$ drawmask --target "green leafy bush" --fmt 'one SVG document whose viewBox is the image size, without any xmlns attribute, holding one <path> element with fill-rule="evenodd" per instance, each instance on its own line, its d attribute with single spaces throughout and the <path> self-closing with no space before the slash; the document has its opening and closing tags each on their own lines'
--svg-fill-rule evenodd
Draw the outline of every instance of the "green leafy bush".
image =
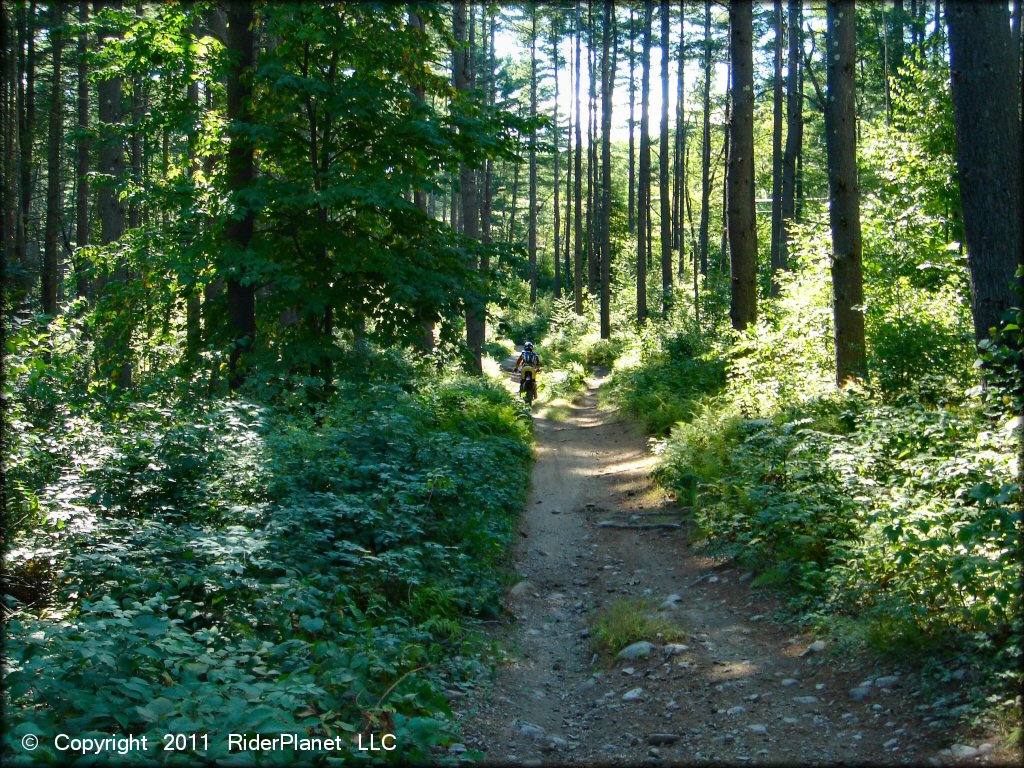
<svg viewBox="0 0 1024 768">
<path fill-rule="evenodd" d="M 278 732 L 352 735 L 369 730 L 394 732 L 403 750 L 392 759 L 426 760 L 435 746 L 455 739 L 444 688 L 479 676 L 487 647 L 472 630 L 473 620 L 498 616 L 507 548 L 528 484 L 530 425 L 522 405 L 495 383 L 460 378 L 395 381 L 376 374 L 340 383 L 338 394 L 310 411 L 245 401 L 156 399 L 125 405 L 115 421 L 103 414 L 69 413 L 36 436 L 27 426 L 14 444 L 14 509 L 35 508 L 38 526 L 12 531 L 5 559 L 21 590 L 11 590 L 5 643 L 6 747 L 14 755 L 21 730 L 153 734 L 159 731 Z M 34 758 L 65 761 L 45 738 Z M 227 757 L 222 738 L 210 739 L 209 760 Z M 42 474 L 30 459 L 45 451 L 49 470 Z M 24 399 L 20 419 L 36 407 Z"/>
</svg>

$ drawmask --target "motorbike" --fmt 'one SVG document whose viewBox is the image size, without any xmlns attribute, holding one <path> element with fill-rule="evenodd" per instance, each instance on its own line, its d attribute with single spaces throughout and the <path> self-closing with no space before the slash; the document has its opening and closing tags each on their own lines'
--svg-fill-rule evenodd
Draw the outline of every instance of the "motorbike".
<svg viewBox="0 0 1024 768">
<path fill-rule="evenodd" d="M 528 365 L 524 365 L 521 370 L 520 377 L 520 391 L 525 401 L 529 406 L 537 398 L 537 376 L 539 372 L 535 367 Z"/>
</svg>

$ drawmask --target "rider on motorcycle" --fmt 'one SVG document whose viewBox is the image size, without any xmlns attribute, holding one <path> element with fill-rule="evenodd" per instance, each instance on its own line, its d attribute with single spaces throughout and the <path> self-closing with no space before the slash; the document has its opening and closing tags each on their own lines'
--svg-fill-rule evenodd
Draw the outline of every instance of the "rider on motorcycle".
<svg viewBox="0 0 1024 768">
<path fill-rule="evenodd" d="M 521 367 L 526 366 L 532 367 L 538 374 L 541 370 L 541 362 L 539 357 L 534 350 L 534 346 L 532 342 L 526 341 L 523 346 L 523 350 L 516 362 L 512 373 L 518 372 Z M 520 391 L 522 392 L 526 381 L 521 379 L 520 384 Z"/>
</svg>

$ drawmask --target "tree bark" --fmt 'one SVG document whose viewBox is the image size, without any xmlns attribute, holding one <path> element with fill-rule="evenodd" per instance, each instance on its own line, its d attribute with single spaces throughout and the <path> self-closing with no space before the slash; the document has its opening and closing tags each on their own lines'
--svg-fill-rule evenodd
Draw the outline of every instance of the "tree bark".
<svg viewBox="0 0 1024 768">
<path fill-rule="evenodd" d="M 61 3 L 56 3 L 51 7 L 52 81 L 48 136 L 46 213 L 42 286 L 42 308 L 44 314 L 52 317 L 57 314 L 58 294 L 58 239 L 61 210 L 61 147 L 63 132 L 61 69 L 63 45 L 63 7 Z"/>
<path fill-rule="evenodd" d="M 78 33 L 77 48 L 77 102 L 78 134 L 76 138 L 76 234 L 75 241 L 77 250 L 89 244 L 90 229 L 89 212 L 89 195 L 90 187 L 88 175 L 90 166 L 89 111 L 89 87 L 86 57 L 88 42 L 84 26 L 89 18 L 88 0 L 79 0 L 79 22 L 83 27 Z M 74 264 L 76 279 L 76 291 L 78 298 L 86 298 L 89 293 L 89 280 L 85 265 L 79 257 Z"/>
<path fill-rule="evenodd" d="M 30 291 L 33 280 L 33 264 L 28 252 L 28 234 L 33 186 L 33 155 L 36 119 L 35 114 L 35 71 L 36 67 L 35 38 L 36 2 L 32 0 L 28 6 L 27 15 L 22 9 L 24 5 L 20 2 L 16 5 L 23 19 L 20 29 L 22 38 L 19 42 L 19 58 L 21 65 L 18 79 L 19 105 L 19 137 L 18 141 L 20 153 L 19 167 L 20 175 L 18 189 L 20 193 L 19 211 L 17 222 L 16 260 L 19 265 L 21 289 L 19 293 L 22 297 Z"/>
<path fill-rule="evenodd" d="M 99 150 L 99 172 L 105 177 L 98 196 L 99 214 L 99 237 L 101 245 L 108 246 L 121 238 L 125 227 L 125 211 L 116 187 L 124 180 L 125 164 L 124 145 L 120 135 L 123 116 L 121 105 L 121 77 L 116 76 L 100 82 L 96 92 L 99 102 L 99 121 L 103 136 Z M 110 277 L 102 279 L 101 294 L 114 306 L 109 327 L 104 329 L 100 347 L 99 373 L 122 390 L 132 386 L 130 308 L 116 297 L 111 298 L 111 283 L 124 284 L 128 279 L 128 270 L 123 261 L 119 261 Z M 94 9 L 97 13 L 105 7 L 121 10 L 121 0 L 108 0 L 95 3 Z M 101 47 L 110 36 L 110 32 L 104 28 L 98 37 Z"/>
<path fill-rule="evenodd" d="M 581 1 L 576 0 L 575 19 L 576 30 L 575 55 L 575 155 L 574 163 L 575 179 L 575 232 L 574 273 L 574 301 L 576 314 L 581 316 L 583 312 L 583 229 L 582 206 L 582 144 L 580 86 L 581 78 Z"/>
<path fill-rule="evenodd" d="M 229 263 L 227 273 L 228 322 L 231 338 L 229 358 L 229 385 L 234 391 L 244 383 L 247 373 L 247 354 L 254 348 L 256 340 L 255 285 L 247 268 L 252 257 L 250 247 L 255 225 L 255 212 L 252 207 L 241 202 L 240 197 L 254 182 L 256 173 L 253 141 L 243 126 L 253 121 L 253 77 L 255 71 L 254 16 L 252 0 L 234 0 L 226 5 L 227 23 L 227 49 L 234 63 L 227 77 L 227 112 L 229 143 L 227 151 L 226 173 L 228 189 L 238 213 L 227 222 L 225 235 L 229 246 Z"/>
<path fill-rule="evenodd" d="M 604 6 L 604 16 L 602 70 L 602 181 L 601 187 L 602 195 L 601 218 L 600 333 L 602 339 L 610 339 L 610 264 L 611 260 L 610 243 L 611 177 L 610 141 L 613 85 L 613 74 L 611 73 L 612 3 L 606 2 Z"/>
<path fill-rule="evenodd" d="M 827 96 L 825 114 L 830 200 L 830 220 L 833 249 L 831 265 L 835 334 L 836 378 L 839 387 L 854 379 L 866 379 L 867 373 L 863 306 L 863 288 L 856 147 L 856 102 L 855 79 L 856 55 L 856 16 L 854 0 L 829 0 L 827 7 L 826 57 L 827 65 Z"/>
<path fill-rule="evenodd" d="M 778 271 L 783 268 L 781 252 L 783 235 L 782 194 L 783 156 L 782 152 L 783 104 L 782 70 L 783 28 L 782 0 L 774 0 L 773 15 L 773 30 L 774 34 L 773 57 L 774 72 L 773 95 L 772 169 L 772 194 L 770 260 L 770 296 L 777 296 L 779 291 L 777 276 Z"/>
<path fill-rule="evenodd" d="M 725 117 L 723 129 L 723 153 L 725 160 L 725 171 L 722 176 L 722 215 L 721 238 L 719 257 L 719 270 L 723 275 L 729 271 L 729 230 L 728 226 L 729 214 L 729 175 L 728 171 L 732 154 L 732 133 L 731 129 L 732 89 L 731 83 L 732 77 L 732 66 L 731 55 L 728 55 L 727 62 L 727 89 L 725 104 Z"/>
<path fill-rule="evenodd" d="M 649 231 L 648 218 L 650 214 L 651 156 L 649 130 L 649 108 L 652 23 L 653 3 L 649 0 L 644 1 L 644 30 L 642 44 L 641 126 L 638 191 L 638 238 L 636 298 L 638 323 L 645 323 L 648 315 L 647 300 L 647 260 Z"/>
<path fill-rule="evenodd" d="M 681 2 L 679 6 L 679 40 L 677 64 L 677 96 L 674 168 L 673 209 L 673 247 L 679 252 L 678 274 L 681 279 L 685 271 L 686 258 L 684 244 L 685 195 L 684 191 L 686 183 L 685 162 L 687 135 L 687 127 L 685 111 L 685 4 Z"/>
<path fill-rule="evenodd" d="M 672 220 L 669 184 L 669 167 L 670 163 L 669 148 L 669 69 L 670 49 L 669 45 L 670 31 L 669 4 L 667 0 L 661 0 L 660 8 L 661 22 L 661 90 L 662 102 L 659 144 L 659 186 L 661 229 L 660 233 L 662 286 L 662 315 L 667 317 L 672 301 L 673 282 L 674 276 L 672 266 L 672 235 L 671 226 Z"/>
<path fill-rule="evenodd" d="M 971 282 L 975 337 L 978 342 L 988 338 L 992 329 L 1000 326 L 1009 307 L 1020 306 L 1021 280 L 1013 276 L 1024 248 L 1022 240 L 1022 158 L 1018 79 L 1006 74 L 1018 70 L 1019 52 L 1012 49 L 1008 7 L 1003 3 L 978 3 L 949 0 L 946 10 L 950 50 L 952 95 L 956 133 L 956 147 L 963 214 L 963 223 Z"/>
<path fill-rule="evenodd" d="M 507 240 L 511 243 L 514 239 L 514 227 L 518 204 L 519 177 L 520 175 L 520 163 L 516 162 L 514 164 L 511 206 Z"/>
<path fill-rule="evenodd" d="M 628 210 L 628 231 L 634 234 L 636 227 L 636 153 L 634 132 L 635 126 L 635 93 L 636 89 L 635 76 L 635 12 L 632 5 L 629 10 L 629 149 Z"/>
<path fill-rule="evenodd" d="M 487 158 L 485 165 L 483 181 L 484 186 L 483 203 L 481 210 L 481 228 L 482 240 L 485 246 L 481 254 L 479 269 L 486 292 L 489 290 L 490 265 L 489 250 L 492 241 L 493 177 L 493 159 Z M 495 23 L 494 8 L 488 10 L 490 21 L 489 33 L 485 46 L 485 56 L 487 63 L 487 91 L 486 95 L 488 106 L 494 108 L 496 95 L 495 82 L 496 59 L 495 54 Z M 486 303 L 478 309 L 480 326 L 479 331 L 479 339 L 482 347 L 486 340 Z M 434 336 L 431 329 L 431 341 Z"/>
<path fill-rule="evenodd" d="M 470 70 L 469 51 L 467 47 L 467 5 L 465 0 L 457 0 L 453 5 L 453 30 L 456 48 L 453 54 L 453 77 L 456 90 L 465 99 L 473 88 L 473 78 Z M 463 232 L 469 240 L 475 240 L 479 238 L 476 182 L 474 170 L 466 162 L 460 162 L 460 180 Z M 480 301 L 469 299 L 466 305 L 466 337 L 471 357 L 470 372 L 474 375 L 482 375 L 483 315 L 485 308 Z M 478 266 L 474 257 L 474 269 Z"/>
<path fill-rule="evenodd" d="M 701 274 L 706 276 L 708 272 L 709 250 L 709 227 L 711 186 L 710 171 L 711 142 L 710 119 L 710 92 L 712 73 L 710 10 L 710 0 L 705 0 L 704 15 L 703 85 L 702 96 L 702 155 L 701 159 L 702 189 L 698 246 Z"/>
<path fill-rule="evenodd" d="M 572 117 L 571 110 L 567 110 L 567 119 L 566 144 L 567 151 L 566 174 L 564 232 L 564 269 L 566 285 L 566 296 L 573 295 L 574 277 L 571 262 L 571 248 L 572 238 L 571 233 L 572 217 L 573 148 Z M 570 66 L 569 88 L 572 88 L 574 73 L 573 57 L 571 50 L 568 57 Z"/>
<path fill-rule="evenodd" d="M 787 126 L 785 148 L 782 165 L 782 181 L 781 204 L 782 231 L 779 243 L 778 256 L 778 269 L 788 269 L 789 246 L 792 236 L 792 226 L 795 220 L 795 196 L 796 162 L 802 142 L 802 102 L 799 84 L 799 70 L 801 63 L 802 36 L 801 31 L 801 0 L 788 0 L 788 54 L 786 94 Z"/>
<path fill-rule="evenodd" d="M 99 121 L 105 134 L 100 147 L 99 169 L 105 180 L 98 194 L 98 205 L 100 210 L 101 244 L 108 245 L 118 240 L 123 233 L 125 225 L 125 212 L 116 187 L 123 181 L 125 166 L 123 143 L 119 135 L 122 121 L 122 82 L 120 76 L 114 76 L 100 82 L 98 87 Z M 122 390 L 131 386 L 130 310 L 114 297 L 111 326 L 105 330 L 101 346 L 100 374 Z M 104 278 L 101 293 L 109 295 L 111 282 L 124 283 L 127 279 L 127 267 L 121 262 L 116 265 L 111 278 Z M 121 9 L 121 0 L 107 0 L 95 3 L 94 10 L 98 13 L 104 8 Z M 100 46 L 104 44 L 111 34 L 105 28 L 100 34 Z"/>
<path fill-rule="evenodd" d="M 536 129 L 531 127 L 529 154 L 529 202 L 528 225 L 528 247 L 530 271 L 530 299 L 532 305 L 536 302 L 537 294 L 537 175 Z M 537 13 L 536 4 L 531 4 L 531 46 L 530 115 L 531 121 L 535 121 L 537 113 L 537 57 L 536 53 L 537 33 Z"/>
<path fill-rule="evenodd" d="M 562 280 L 560 260 L 560 196 L 559 173 L 560 169 L 559 126 L 559 71 L 558 40 L 554 20 L 552 20 L 551 39 L 554 86 L 554 98 L 552 132 L 553 164 L 553 220 L 555 291 L 556 298 L 562 298 Z"/>
<path fill-rule="evenodd" d="M 8 287 L 11 268 L 16 251 L 17 208 L 16 163 L 15 159 L 17 134 L 16 113 L 16 82 L 17 78 L 15 46 L 16 42 L 16 31 L 7 11 L 6 5 L 0 4 L 0 87 L 0 133 L 2 144 L 2 176 L 0 183 L 0 221 L 2 257 L 0 257 L 0 286 Z M 4 318 L 0 317 L 0 335 L 4 334 L 7 326 Z M 5 348 L 0 348 L 0 355 L 5 354 Z M 0 312 L 7 308 L 2 306 Z"/>
<path fill-rule="evenodd" d="M 731 143 L 728 170 L 728 230 L 731 264 L 731 316 L 733 328 L 744 331 L 756 319 L 757 297 L 756 269 L 757 265 L 757 245 L 754 186 L 754 166 L 753 113 L 754 109 L 752 27 L 752 0 L 738 0 L 730 4 L 730 42 L 732 62 L 732 90 Z"/>
<path fill-rule="evenodd" d="M 130 147 L 131 172 L 133 184 L 137 189 L 142 186 L 143 146 L 143 135 L 141 127 L 143 111 L 143 78 L 139 73 L 132 76 L 131 101 L 131 116 L 132 124 L 131 128 Z M 129 198 L 128 215 L 128 226 L 132 229 L 139 227 L 141 222 L 141 213 L 137 194 L 134 190 Z M 142 17 L 142 6 L 140 2 L 136 7 L 136 17 Z"/>
<path fill-rule="evenodd" d="M 890 54 L 890 73 L 897 76 L 904 63 L 904 39 L 905 19 L 904 0 L 894 0 L 890 15 L 890 30 L 888 35 Z"/>
<path fill-rule="evenodd" d="M 589 86 L 588 115 L 588 151 L 587 220 L 587 285 L 589 296 L 596 297 L 599 291 L 598 236 L 599 238 L 600 206 L 596 201 L 597 191 L 597 143 L 596 139 L 597 123 L 596 111 L 597 97 L 596 49 L 594 42 L 596 35 L 596 24 L 592 4 L 588 4 L 588 66 Z"/>
<path fill-rule="evenodd" d="M 197 148 L 198 127 L 201 116 L 199 102 L 199 84 L 194 75 L 193 58 L 195 54 L 192 48 L 201 35 L 198 16 L 193 23 L 189 39 L 189 49 L 186 53 L 186 64 L 189 80 L 187 87 L 187 99 L 190 111 L 188 127 L 187 172 L 190 185 L 194 185 L 195 176 L 199 169 Z M 184 294 L 186 306 L 186 337 L 185 354 L 186 364 L 191 366 L 197 357 L 202 340 L 201 325 L 202 307 L 199 286 L 193 275 L 186 283 Z M 191 235 L 198 235 L 198 224 L 195 230 Z"/>
</svg>

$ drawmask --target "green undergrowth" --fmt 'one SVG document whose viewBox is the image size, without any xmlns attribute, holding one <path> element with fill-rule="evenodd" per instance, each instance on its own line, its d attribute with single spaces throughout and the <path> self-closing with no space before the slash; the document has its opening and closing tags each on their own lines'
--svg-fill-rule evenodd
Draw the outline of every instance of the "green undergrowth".
<svg viewBox="0 0 1024 768">
<path fill-rule="evenodd" d="M 1020 574 L 1022 510 L 1019 457 L 1024 428 L 1021 414 L 1020 353 L 993 343 L 982 348 L 987 387 L 970 386 L 978 380 L 967 366 L 945 376 L 914 376 L 921 350 L 911 346 L 887 360 L 886 376 L 838 390 L 830 379 L 828 349 L 778 320 L 800 320 L 795 312 L 762 319 L 749 331 L 695 344 L 688 332 L 663 333 L 620 363 L 612 383 L 612 398 L 662 440 L 655 445 L 661 457 L 654 477 L 690 510 L 696 536 L 712 554 L 728 558 L 755 574 L 754 584 L 774 587 L 788 597 L 792 617 L 833 633 L 844 642 L 920 668 L 924 674 L 947 675 L 954 662 L 963 664 L 979 712 L 1010 705 L 1020 684 L 1022 592 Z M 808 316 L 816 304 L 804 300 L 799 311 Z"/>
<path fill-rule="evenodd" d="M 686 634 L 683 628 L 672 622 L 666 615 L 657 613 L 657 604 L 650 600 L 628 600 L 622 599 L 614 602 L 598 614 L 594 621 L 592 645 L 597 652 L 613 657 L 624 648 L 633 643 L 643 640 L 669 642 L 680 639 L 685 639 Z"/>
<path fill-rule="evenodd" d="M 726 363 L 714 350 L 704 349 L 692 331 L 667 329 L 664 337 L 652 341 L 650 336 L 640 339 L 639 349 L 633 351 L 633 360 L 618 364 L 612 380 L 609 397 L 618 408 L 640 422 L 648 434 L 665 436 L 675 424 L 693 417 L 699 400 L 724 388 L 726 380 Z"/>
<path fill-rule="evenodd" d="M 398 364 L 404 377 L 351 380 L 313 411 L 262 404 L 251 399 L 154 398 L 122 407 L 116 416 L 66 408 L 43 430 L 28 389 L 31 370 L 17 372 L 22 395 L 12 413 L 14 455 L 8 466 L 13 508 L 32 523 L 9 533 L 6 561 L 9 582 L 5 646 L 5 747 L 14 757 L 25 756 L 18 739 L 30 732 L 41 736 L 33 760 L 66 762 L 71 755 L 53 750 L 53 734 L 210 732 L 208 759 L 226 758 L 227 732 L 341 736 L 350 747 L 333 757 L 358 758 L 357 734 L 394 732 L 400 749 L 383 757 L 408 762 L 429 759 L 433 748 L 457 738 L 444 689 L 477 679 L 486 667 L 488 648 L 473 623 L 499 616 L 507 550 L 528 483 L 532 436 L 526 410 L 499 385 L 476 379 L 416 377 L 410 365 Z M 324 760 L 326 755 L 264 753 L 259 762 Z M 189 754 L 160 753 L 160 757 L 195 762 Z M 156 757 L 133 752 L 122 760 Z"/>
</svg>

